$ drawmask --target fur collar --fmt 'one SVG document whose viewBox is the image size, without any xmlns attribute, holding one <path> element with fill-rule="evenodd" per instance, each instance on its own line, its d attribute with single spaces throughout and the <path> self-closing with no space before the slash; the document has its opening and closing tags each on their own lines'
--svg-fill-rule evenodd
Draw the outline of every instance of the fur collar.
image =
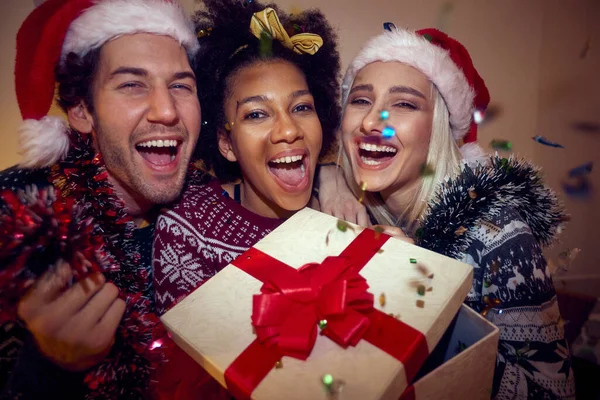
<svg viewBox="0 0 600 400">
<path fill-rule="evenodd" d="M 489 164 L 479 166 L 473 169 L 467 165 L 462 166 L 462 172 L 457 176 L 449 179 L 442 185 L 421 221 L 421 226 L 416 233 L 417 244 L 430 250 L 455 258 L 465 251 L 472 240 L 472 228 L 481 222 L 498 214 L 501 209 L 508 207 L 515 209 L 523 220 L 531 229 L 534 236 L 542 246 L 551 245 L 559 228 L 568 218 L 552 190 L 544 186 L 539 169 L 525 160 L 514 158 L 501 158 L 496 155 L 492 157 Z"/>
</svg>

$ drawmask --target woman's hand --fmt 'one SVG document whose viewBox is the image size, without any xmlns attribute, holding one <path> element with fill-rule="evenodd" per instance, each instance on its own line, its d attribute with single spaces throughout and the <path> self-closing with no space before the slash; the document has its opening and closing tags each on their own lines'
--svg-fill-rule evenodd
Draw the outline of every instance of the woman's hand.
<svg viewBox="0 0 600 400">
<path fill-rule="evenodd" d="M 331 215 L 337 218 L 366 227 L 370 226 L 368 215 L 365 206 L 361 204 L 351 191 L 347 184 L 340 167 L 333 165 L 320 166 L 319 178 L 317 183 L 318 187 L 320 211 Z"/>
</svg>

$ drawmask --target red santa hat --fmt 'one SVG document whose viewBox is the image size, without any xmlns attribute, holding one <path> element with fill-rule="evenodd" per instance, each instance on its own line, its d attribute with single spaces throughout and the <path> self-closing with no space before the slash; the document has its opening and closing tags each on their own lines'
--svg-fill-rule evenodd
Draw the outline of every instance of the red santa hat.
<svg viewBox="0 0 600 400">
<path fill-rule="evenodd" d="M 47 0 L 30 14 L 22 25 L 17 35 L 17 51 L 15 69 L 16 95 L 24 122 L 19 129 L 19 137 L 23 159 L 19 165 L 28 168 L 46 167 L 65 157 L 69 147 L 68 128 L 63 118 L 46 116 L 54 100 L 55 86 L 54 70 L 72 51 L 81 57 L 111 40 L 127 34 L 146 33 L 169 36 L 178 41 L 192 57 L 197 51 L 199 46 L 193 25 L 180 5 L 174 0 Z"/>
<path fill-rule="evenodd" d="M 490 101 L 489 93 L 483 80 L 476 70 L 466 48 L 460 43 L 437 29 L 426 29 L 414 31 L 392 27 L 381 34 L 369 40 L 352 61 L 343 79 L 342 92 L 342 101 L 345 105 L 356 74 L 365 66 L 376 61 L 390 62 L 397 61 L 418 69 L 434 84 L 444 100 L 449 112 L 452 135 L 456 141 L 462 140 L 461 153 L 467 162 L 476 162 L 485 158 L 484 150 L 475 143 L 477 138 L 477 126 L 473 119 L 474 110 L 485 111 Z"/>
</svg>

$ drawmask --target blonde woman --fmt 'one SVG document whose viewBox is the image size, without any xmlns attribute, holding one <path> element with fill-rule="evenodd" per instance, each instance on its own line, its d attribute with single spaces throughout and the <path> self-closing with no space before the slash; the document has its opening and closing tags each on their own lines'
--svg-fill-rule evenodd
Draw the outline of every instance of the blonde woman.
<svg viewBox="0 0 600 400">
<path fill-rule="evenodd" d="M 364 200 L 374 223 L 397 227 L 421 246 L 471 264 L 474 268 L 473 285 L 465 303 L 482 313 L 501 330 L 493 392 L 494 398 L 574 398 L 574 384 L 569 355 L 553 286 L 541 248 L 551 242 L 565 216 L 552 192 L 543 186 L 535 168 L 524 161 L 494 157 L 486 158 L 474 142 L 477 132 L 471 116 L 476 109 L 484 110 L 489 102 L 489 94 L 467 51 L 459 42 L 434 29 L 415 32 L 393 27 L 368 42 L 351 63 L 343 81 L 342 98 L 344 113 L 342 121 L 343 165 L 347 180 L 357 195 L 364 189 Z"/>
</svg>

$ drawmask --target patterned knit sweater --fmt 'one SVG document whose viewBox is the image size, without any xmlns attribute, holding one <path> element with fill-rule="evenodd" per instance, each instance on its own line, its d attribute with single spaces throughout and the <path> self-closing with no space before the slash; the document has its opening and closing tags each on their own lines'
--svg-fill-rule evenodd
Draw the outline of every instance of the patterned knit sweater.
<svg viewBox="0 0 600 400">
<path fill-rule="evenodd" d="M 461 175 L 445 183 L 436 200 L 432 202 L 417 234 L 417 245 L 465 262 L 474 267 L 473 285 L 465 303 L 478 311 L 483 311 L 487 319 L 500 328 L 500 338 L 494 382 L 493 397 L 497 399 L 544 399 L 575 398 L 574 384 L 569 353 L 564 336 L 564 326 L 559 313 L 556 296 L 546 261 L 542 254 L 542 246 L 552 242 L 565 216 L 552 191 L 544 187 L 538 172 L 533 166 L 523 161 L 493 157 L 490 166 L 481 166 L 474 170 L 465 166 Z"/>
<path fill-rule="evenodd" d="M 180 299 L 186 296 L 277 227 L 283 220 L 262 217 L 248 210 L 229 197 L 226 191 L 222 189 L 218 181 L 214 180 L 207 184 L 188 187 L 178 202 L 168 209 L 163 209 L 157 221 L 153 252 L 153 265 L 155 276 L 156 305 L 159 314 L 163 314 Z"/>
</svg>

